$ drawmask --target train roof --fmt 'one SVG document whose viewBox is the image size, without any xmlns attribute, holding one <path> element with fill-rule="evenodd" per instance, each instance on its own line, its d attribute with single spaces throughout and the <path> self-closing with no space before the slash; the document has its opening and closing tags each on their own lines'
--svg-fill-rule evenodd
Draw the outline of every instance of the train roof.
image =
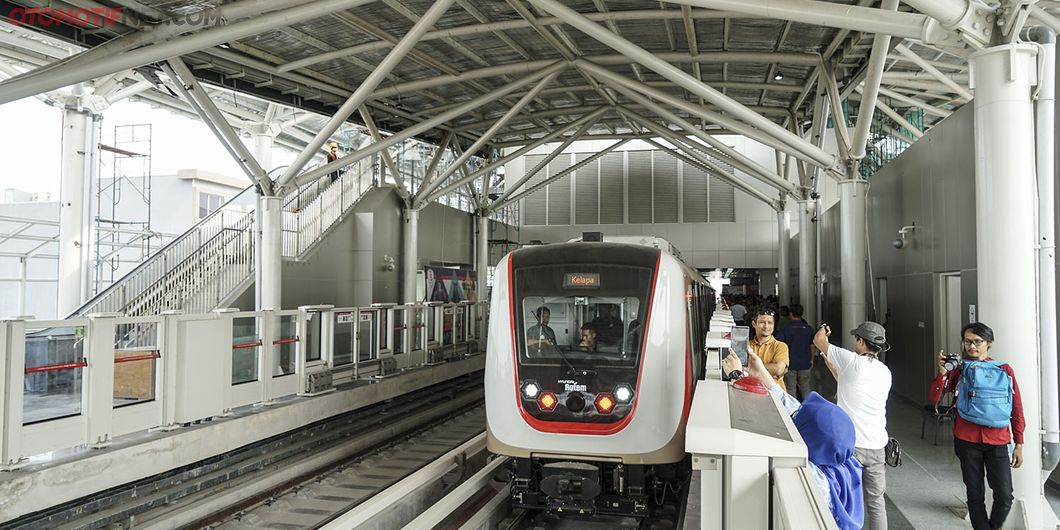
<svg viewBox="0 0 1060 530">
<path fill-rule="evenodd" d="M 611 242 L 586 242 L 577 241 L 573 242 L 526 246 L 512 252 L 513 267 L 528 267 L 561 263 L 602 263 L 640 266 L 654 268 L 658 260 L 661 250 L 653 247 Z"/>
<path fill-rule="evenodd" d="M 597 232 L 591 233 L 584 233 L 581 237 L 572 239 L 569 242 L 592 241 L 600 241 L 604 242 L 652 247 L 667 253 L 679 260 L 686 263 L 677 247 L 664 238 L 653 236 L 605 236 Z"/>
</svg>

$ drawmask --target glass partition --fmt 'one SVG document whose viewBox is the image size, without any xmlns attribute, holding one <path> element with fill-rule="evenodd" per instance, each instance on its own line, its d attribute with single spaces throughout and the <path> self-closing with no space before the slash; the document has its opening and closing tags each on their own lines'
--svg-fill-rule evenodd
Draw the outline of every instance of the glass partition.
<svg viewBox="0 0 1060 530">
<path fill-rule="evenodd" d="M 274 323 L 277 329 L 273 342 L 275 353 L 273 360 L 272 373 L 274 377 L 279 377 L 294 374 L 295 370 L 297 345 L 299 341 L 297 333 L 297 315 L 276 316 Z"/>
<path fill-rule="evenodd" d="M 82 370 L 87 364 L 84 358 L 85 326 L 55 328 L 27 333 L 25 348 L 25 369 L 23 411 L 23 423 L 27 424 L 78 415 L 82 413 Z"/>
<path fill-rule="evenodd" d="M 361 311 L 358 318 L 357 326 L 358 362 L 362 362 L 371 360 L 377 358 L 377 334 L 373 332 L 377 329 L 376 324 L 377 311 Z"/>
<path fill-rule="evenodd" d="M 113 403 L 115 408 L 154 400 L 156 396 L 157 361 L 160 357 L 158 342 L 158 324 L 154 322 L 121 324 L 116 325 L 114 348 L 114 366 Z"/>
<path fill-rule="evenodd" d="M 423 309 L 426 313 L 427 329 L 427 341 L 430 343 L 438 342 L 436 321 L 437 317 L 437 306 L 427 306 Z"/>
<path fill-rule="evenodd" d="M 233 320 L 232 337 L 232 385 L 258 381 L 258 364 L 259 350 L 262 345 L 258 331 L 258 317 L 234 317 Z"/>
<path fill-rule="evenodd" d="M 306 323 L 306 362 L 318 361 L 321 359 L 322 333 L 322 313 L 314 312 L 311 311 L 306 313 L 307 322 Z"/>
<path fill-rule="evenodd" d="M 466 333 L 466 326 L 467 322 L 466 317 L 468 307 L 462 306 L 457 306 L 455 309 L 454 325 L 455 331 L 455 343 L 462 343 L 467 341 Z"/>
<path fill-rule="evenodd" d="M 393 341 L 395 354 L 405 353 L 405 340 L 404 342 L 406 328 L 407 310 L 401 309 L 397 309 L 393 311 L 394 316 Z"/>
<path fill-rule="evenodd" d="M 421 349 L 423 346 L 424 326 L 425 316 L 424 316 L 426 309 L 422 307 L 416 307 L 409 310 L 412 315 L 412 326 L 410 335 L 411 339 L 411 350 Z"/>
<path fill-rule="evenodd" d="M 347 365 L 352 363 L 354 359 L 353 341 L 354 335 L 355 312 L 336 312 L 335 319 L 333 342 L 333 363 L 335 367 Z"/>
<path fill-rule="evenodd" d="M 378 350 L 388 350 L 388 317 L 389 311 L 385 310 L 379 310 L 374 312 L 374 314 L 378 320 L 378 343 L 379 345 Z"/>
<path fill-rule="evenodd" d="M 442 345 L 445 346 L 454 344 L 453 340 L 454 338 L 454 306 L 444 306 L 442 312 Z"/>
</svg>

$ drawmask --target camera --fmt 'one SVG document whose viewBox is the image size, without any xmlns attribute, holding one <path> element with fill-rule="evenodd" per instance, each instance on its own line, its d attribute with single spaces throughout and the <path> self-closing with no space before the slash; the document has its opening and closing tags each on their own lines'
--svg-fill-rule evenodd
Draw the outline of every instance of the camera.
<svg viewBox="0 0 1060 530">
<path fill-rule="evenodd" d="M 943 357 L 943 367 L 948 371 L 952 371 L 957 368 L 963 365 L 963 359 L 961 355 L 953 354 L 948 354 Z"/>
</svg>

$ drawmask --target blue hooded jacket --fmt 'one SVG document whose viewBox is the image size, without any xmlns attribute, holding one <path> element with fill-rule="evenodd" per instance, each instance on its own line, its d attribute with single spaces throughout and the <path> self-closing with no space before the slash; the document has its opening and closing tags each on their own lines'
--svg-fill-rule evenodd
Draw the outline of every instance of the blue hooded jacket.
<svg viewBox="0 0 1060 530">
<path fill-rule="evenodd" d="M 855 431 L 853 423 L 844 411 L 815 392 L 811 392 L 793 416 L 793 421 L 807 446 L 809 460 L 819 468 L 827 479 L 830 491 L 830 508 L 839 528 L 845 530 L 856 530 L 861 528 L 864 520 L 864 508 L 861 484 L 862 466 L 854 456 Z"/>
</svg>

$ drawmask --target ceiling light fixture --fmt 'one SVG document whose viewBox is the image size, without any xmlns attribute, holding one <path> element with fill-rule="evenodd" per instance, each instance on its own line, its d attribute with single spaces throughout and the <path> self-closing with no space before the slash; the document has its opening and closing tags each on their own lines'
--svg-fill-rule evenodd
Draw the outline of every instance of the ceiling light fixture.
<svg viewBox="0 0 1060 530">
<path fill-rule="evenodd" d="M 782 73 L 778 70 L 775 74 L 773 78 L 775 81 L 779 81 L 784 79 L 784 77 Z"/>
</svg>

